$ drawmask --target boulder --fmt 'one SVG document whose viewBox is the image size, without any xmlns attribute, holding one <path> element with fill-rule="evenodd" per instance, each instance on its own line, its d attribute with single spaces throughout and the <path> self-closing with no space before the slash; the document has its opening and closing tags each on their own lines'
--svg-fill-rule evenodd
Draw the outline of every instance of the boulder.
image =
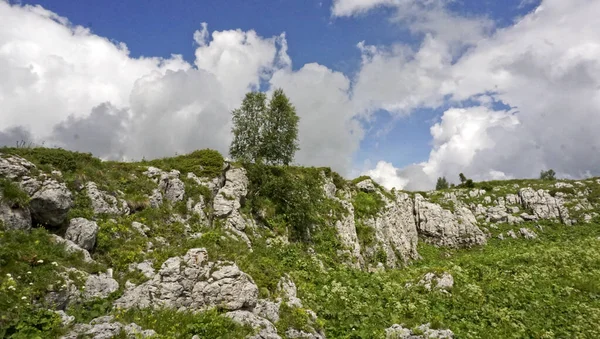
<svg viewBox="0 0 600 339">
<path fill-rule="evenodd" d="M 119 289 L 119 285 L 117 281 L 112 278 L 112 270 L 110 269 L 105 273 L 101 273 L 97 275 L 89 275 L 86 281 L 85 285 L 85 289 L 83 293 L 84 299 L 101 298 L 106 298 L 112 293 Z"/>
<path fill-rule="evenodd" d="M 16 156 L 8 156 L 0 153 L 0 178 L 5 178 L 13 180 L 29 174 L 31 169 L 35 168 L 36 166 L 30 162 L 20 157 Z"/>
<path fill-rule="evenodd" d="M 99 228 L 96 222 L 88 220 L 84 218 L 73 218 L 70 222 L 65 234 L 65 238 L 71 241 L 80 247 L 86 250 L 90 250 L 95 246 L 96 238 Z"/>
<path fill-rule="evenodd" d="M 40 223 L 51 226 L 60 226 L 66 220 L 68 212 L 73 205 L 72 195 L 64 183 L 60 183 L 52 179 L 50 179 L 43 182 L 41 188 L 34 193 L 30 201 L 29 206 L 33 219 Z"/>
<path fill-rule="evenodd" d="M 84 261 L 89 262 L 94 262 L 94 261 L 88 251 L 80 247 L 72 241 L 53 234 L 50 235 L 50 236 L 52 240 L 56 243 L 64 245 L 67 252 L 70 253 L 82 253 L 84 258 Z"/>
<path fill-rule="evenodd" d="M 454 338 L 454 333 L 450 330 L 439 330 L 431 329 L 429 324 L 425 324 L 417 327 L 419 335 L 409 329 L 402 326 L 402 325 L 395 324 L 385 330 L 386 335 L 386 339 L 426 339 L 430 338 L 445 339 L 450 339 Z"/>
<path fill-rule="evenodd" d="M 130 213 L 130 209 L 126 201 L 117 199 L 116 197 L 109 194 L 98 189 L 96 183 L 92 182 L 88 182 L 86 185 L 86 189 L 87 195 L 91 201 L 91 204 L 95 214 L 123 215 L 126 215 Z"/>
<path fill-rule="evenodd" d="M 454 281 L 452 275 L 446 272 L 441 273 L 443 274 L 437 274 L 432 272 L 428 272 L 430 273 L 425 274 L 423 278 L 418 282 L 418 285 L 422 285 L 428 290 L 436 289 L 441 290 L 448 291 L 453 288 Z"/>
<path fill-rule="evenodd" d="M 371 193 L 376 191 L 376 187 L 372 180 L 370 179 L 366 179 L 356 184 L 356 187 L 362 191 L 367 193 Z"/>
<path fill-rule="evenodd" d="M 524 207 L 532 210 L 535 216 L 540 219 L 554 219 L 566 223 L 569 219 L 568 209 L 564 205 L 563 198 L 559 197 L 560 196 L 553 197 L 546 191 L 541 189 L 536 191 L 529 187 L 528 188 L 524 188 L 519 191 L 519 196 Z"/>
<path fill-rule="evenodd" d="M 3 224 L 4 228 L 8 230 L 27 230 L 31 229 L 32 225 L 32 220 L 30 212 L 28 208 L 20 207 L 16 206 L 12 206 L 2 201 L 2 192 L 0 192 L 0 223 Z"/>
<path fill-rule="evenodd" d="M 238 310 L 226 313 L 225 316 L 240 324 L 245 325 L 249 325 L 258 332 L 254 335 L 247 338 L 249 339 L 281 339 L 277 332 L 277 330 L 273 324 L 269 321 L 256 315 L 251 312 L 243 310 Z"/>
</svg>

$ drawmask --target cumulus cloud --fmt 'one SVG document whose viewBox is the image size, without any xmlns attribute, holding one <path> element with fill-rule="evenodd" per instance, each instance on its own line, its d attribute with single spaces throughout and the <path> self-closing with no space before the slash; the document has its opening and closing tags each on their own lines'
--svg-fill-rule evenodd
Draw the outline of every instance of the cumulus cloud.
<svg viewBox="0 0 600 339">
<path fill-rule="evenodd" d="M 343 75 L 316 64 L 307 65 L 296 72 L 292 71 L 285 36 L 261 37 L 254 31 L 230 30 L 210 33 L 206 22 L 192 35 L 196 45 L 194 65 L 189 64 L 178 55 L 167 58 L 131 58 L 125 43 L 115 43 L 80 26 L 74 26 L 66 19 L 39 6 L 12 5 L 0 0 L 0 74 L 0 104 L 4 112 L 0 116 L 0 145 L 14 145 L 16 141 L 27 140 L 92 153 L 103 158 L 127 160 L 158 157 L 184 153 L 200 148 L 212 148 L 226 154 L 231 140 L 231 110 L 238 106 L 247 91 L 258 89 L 261 84 L 283 87 L 296 105 L 300 119 L 300 143 L 302 148 L 296 160 L 302 164 L 331 166 L 343 172 L 351 165 L 349 161 L 361 138 L 360 129 L 352 119 L 353 111 L 350 106 L 349 91 L 350 81 Z"/>
<path fill-rule="evenodd" d="M 384 54 L 377 49 L 368 50 L 376 57 L 369 58 L 356 86 L 364 79 L 364 89 L 376 78 L 374 70 L 393 75 L 386 79 L 388 85 L 407 77 L 414 85 L 412 90 L 397 84 L 395 90 L 384 92 L 387 86 L 381 85 L 380 95 L 371 105 L 405 112 L 418 107 L 437 107 L 442 102 L 446 104 L 469 102 L 465 109 L 448 109 L 431 129 L 433 147 L 427 162 L 413 165 L 420 167 L 427 177 L 418 172 L 417 179 L 399 168 L 396 175 L 413 182 L 420 180 L 428 181 L 432 189 L 435 177 L 446 175 L 453 182 L 460 171 L 477 180 L 517 177 L 536 177 L 542 169 L 552 168 L 563 177 L 579 177 L 600 174 L 598 167 L 600 143 L 600 56 L 600 40 L 596 32 L 600 31 L 600 19 L 594 14 L 600 11 L 600 2 L 582 0 L 570 1 L 544 0 L 536 10 L 524 16 L 512 26 L 504 28 L 477 42 L 463 55 L 452 62 L 447 49 L 434 50 L 427 46 L 427 37 L 418 53 L 427 49 L 429 60 L 439 60 L 434 73 L 415 57 L 409 60 L 399 52 Z M 497 102 L 512 109 L 498 109 Z M 394 92 L 399 96 L 393 100 Z"/>
</svg>

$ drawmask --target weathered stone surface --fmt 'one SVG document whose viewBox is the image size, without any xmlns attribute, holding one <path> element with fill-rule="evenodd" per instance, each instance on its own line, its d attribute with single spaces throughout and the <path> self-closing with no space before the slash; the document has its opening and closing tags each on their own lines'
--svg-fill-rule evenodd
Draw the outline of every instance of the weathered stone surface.
<svg viewBox="0 0 600 339">
<path fill-rule="evenodd" d="M 420 280 L 418 284 L 424 286 L 428 290 L 436 289 L 448 291 L 452 289 L 454 282 L 452 275 L 446 272 L 441 273 L 443 274 L 438 274 L 431 272 L 429 272 Z"/>
<path fill-rule="evenodd" d="M 151 260 L 147 260 L 140 263 L 133 263 L 129 265 L 129 270 L 131 271 L 135 270 L 139 270 L 144 276 L 148 278 L 152 278 L 155 274 L 155 270 L 154 269 Z"/>
<path fill-rule="evenodd" d="M 153 189 L 152 193 L 149 197 L 149 201 L 150 207 L 155 208 L 159 208 L 163 203 L 163 196 L 159 189 Z"/>
<path fill-rule="evenodd" d="M 65 312 L 62 310 L 55 310 L 54 312 L 61 318 L 61 322 L 63 326 L 67 326 L 74 322 L 75 318 L 74 316 L 70 316 Z"/>
<path fill-rule="evenodd" d="M 136 221 L 133 221 L 131 225 L 134 230 L 135 230 L 142 235 L 147 236 L 147 232 L 151 231 L 149 230 L 151 229 L 147 226 L 143 224 Z"/>
<path fill-rule="evenodd" d="M 251 309 L 257 304 L 258 288 L 247 274 L 241 272 L 235 264 L 227 262 L 209 262 L 207 253 L 205 249 L 191 249 L 182 257 L 173 257 L 164 262 L 158 273 L 148 281 L 130 290 L 126 291 L 122 297 L 116 301 L 115 306 L 123 308 L 138 307 L 142 308 L 153 307 L 163 307 L 181 309 L 200 310 L 216 306 L 229 310 L 246 309 Z"/>
<path fill-rule="evenodd" d="M 99 228 L 96 222 L 88 220 L 84 218 L 73 218 L 70 222 L 65 234 L 65 238 L 71 241 L 80 247 L 86 250 L 90 250 L 95 246 L 96 238 Z"/>
<path fill-rule="evenodd" d="M 516 239 L 517 237 L 517 236 L 513 230 L 509 230 L 507 233 L 507 236 L 512 237 L 510 238 Z"/>
<path fill-rule="evenodd" d="M 558 195 L 556 197 L 552 197 L 549 193 L 541 189 L 537 191 L 528 187 L 529 188 L 524 188 L 519 191 L 519 196 L 524 207 L 532 210 L 535 216 L 541 219 L 556 219 L 566 224 L 569 219 L 568 209 L 564 205 L 564 199 Z"/>
<path fill-rule="evenodd" d="M 300 338 L 301 339 L 324 339 L 325 337 L 323 334 L 315 332 L 305 332 L 305 331 L 292 328 L 291 328 L 285 331 L 285 333 L 287 338 L 292 339 Z"/>
<path fill-rule="evenodd" d="M 241 207 L 241 200 L 247 195 L 248 180 L 245 169 L 241 168 L 234 168 L 227 171 L 225 175 L 226 180 L 224 186 L 220 188 L 214 199 L 213 206 L 214 212 L 213 212 L 216 217 L 225 217 Z"/>
<path fill-rule="evenodd" d="M 532 231 L 526 228 L 520 228 L 519 232 L 524 238 L 529 239 L 533 239 L 537 238 L 537 235 Z"/>
<path fill-rule="evenodd" d="M 207 187 L 211 192 L 213 196 L 217 194 L 218 190 L 223 186 L 225 182 L 225 178 L 223 175 L 213 178 L 204 177 L 198 178 L 195 174 L 190 172 L 191 173 L 187 173 L 187 178 L 192 180 L 199 185 Z M 224 164 L 224 170 L 227 170 L 229 168 L 229 164 Z"/>
<path fill-rule="evenodd" d="M 56 235 L 52 234 L 50 236 L 53 240 L 55 243 L 64 244 L 66 251 L 70 253 L 76 253 L 78 252 L 83 254 L 84 260 L 84 261 L 89 262 L 93 262 L 93 258 L 92 260 L 90 253 L 86 250 L 80 247 L 72 241 L 68 240 Z"/>
<path fill-rule="evenodd" d="M 350 254 L 354 259 L 353 263 L 350 265 L 356 268 L 360 268 L 364 262 L 364 260 L 361 254 L 361 249 L 356 230 L 354 208 L 350 200 L 349 192 L 344 192 L 345 198 L 341 199 L 334 196 L 330 198 L 339 202 L 344 208 L 346 213 L 342 214 L 341 219 L 335 221 L 335 227 L 339 238 L 343 246 L 349 250 Z"/>
<path fill-rule="evenodd" d="M 98 189 L 97 184 L 93 182 L 87 182 L 86 185 L 86 191 L 87 195 L 91 201 L 92 207 L 95 214 L 125 215 L 130 213 L 129 207 L 125 201 L 117 199 L 116 197 L 109 194 Z"/>
<path fill-rule="evenodd" d="M 485 235 L 476 225 L 476 218 L 470 210 L 459 204 L 456 208 L 455 213 L 444 209 L 440 206 L 432 203 L 426 200 L 418 193 L 415 197 L 415 209 L 417 216 L 417 225 L 419 233 L 423 236 L 430 242 L 436 245 L 454 247 L 462 246 L 481 245 L 486 244 L 486 239 Z"/>
<path fill-rule="evenodd" d="M 34 193 L 29 204 L 29 207 L 33 218 L 40 223 L 52 226 L 59 226 L 66 220 L 67 214 L 70 209 L 73 205 L 72 195 L 64 183 L 60 183 L 52 179 L 44 181 L 40 189 Z"/>
<path fill-rule="evenodd" d="M 282 301 L 274 302 L 268 300 L 259 299 L 255 307 L 252 311 L 255 314 L 272 322 L 272 323 L 276 323 L 279 319 L 279 313 L 281 302 Z"/>
<path fill-rule="evenodd" d="M 371 179 L 366 179 L 356 184 L 356 187 L 361 190 L 368 193 L 377 191 L 376 187 Z"/>
<path fill-rule="evenodd" d="M 386 334 L 386 339 L 427 339 L 431 338 L 444 339 L 450 339 L 454 338 L 454 333 L 450 330 L 435 330 L 430 328 L 430 324 L 425 324 L 418 327 L 419 333 L 423 334 L 416 334 L 408 328 L 405 328 L 401 325 L 395 324 L 385 330 Z"/>
<path fill-rule="evenodd" d="M 288 305 L 301 308 L 302 304 L 301 300 L 297 296 L 297 289 L 295 284 L 287 274 L 285 276 L 281 277 L 277 285 L 277 291 L 281 296 L 283 301 L 285 301 Z"/>
<path fill-rule="evenodd" d="M 32 225 L 32 220 L 30 212 L 28 208 L 19 207 L 11 206 L 3 201 L 2 191 L 0 193 L 0 223 L 2 223 L 7 230 L 27 230 L 31 229 Z"/>
<path fill-rule="evenodd" d="M 112 293 L 118 290 L 119 286 L 118 282 L 112 278 L 112 269 L 110 269 L 105 273 L 101 273 L 97 275 L 89 275 L 86 281 L 85 285 L 85 289 L 82 296 L 86 299 L 99 298 L 106 298 Z"/>
<path fill-rule="evenodd" d="M 252 336 L 248 337 L 248 339 L 281 339 L 281 337 L 277 334 L 277 330 L 273 324 L 269 321 L 254 314 L 248 311 L 242 310 L 238 310 L 224 314 L 231 319 L 236 322 L 244 325 L 248 325 L 257 330 L 258 333 Z"/>
<path fill-rule="evenodd" d="M 387 261 L 385 264 L 389 267 L 396 267 L 420 257 L 417 252 L 417 248 L 418 236 L 417 227 L 413 213 L 413 202 L 409 195 L 405 193 L 398 193 L 394 195 L 395 200 L 390 199 L 386 196 L 377 192 L 385 203 L 385 207 L 379 212 L 375 218 L 368 219 L 363 221 L 365 226 L 374 228 L 377 245 L 386 252 Z"/>
<path fill-rule="evenodd" d="M 116 337 L 123 331 L 129 339 L 149 338 L 157 334 L 154 330 L 143 330 L 139 325 L 132 323 L 125 325 L 119 322 L 114 322 L 114 317 L 110 316 L 103 316 L 92 320 L 89 324 L 76 324 L 70 332 L 60 339 L 75 339 L 83 337 L 95 339 L 108 339 Z"/>
<path fill-rule="evenodd" d="M 171 202 L 175 202 L 182 201 L 184 197 L 185 193 L 185 184 L 179 178 L 180 172 L 176 170 L 173 170 L 168 173 L 162 173 L 160 177 L 159 184 L 159 189 L 164 193 L 164 197 Z"/>
<path fill-rule="evenodd" d="M 36 167 L 35 165 L 28 161 L 20 157 L 16 156 L 7 156 L 1 153 L 0 154 L 0 178 L 4 177 L 5 178 L 14 180 L 18 178 L 29 174 L 30 170 Z"/>
</svg>

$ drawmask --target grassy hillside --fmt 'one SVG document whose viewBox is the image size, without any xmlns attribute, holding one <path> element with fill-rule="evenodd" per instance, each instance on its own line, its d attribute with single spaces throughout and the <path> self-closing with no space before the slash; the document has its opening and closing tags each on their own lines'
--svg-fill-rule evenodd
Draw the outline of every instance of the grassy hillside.
<svg viewBox="0 0 600 339">
<path fill-rule="evenodd" d="M 176 169 L 184 173 L 193 172 L 200 177 L 219 175 L 224 160 L 217 152 L 205 150 L 178 157 L 133 163 L 103 162 L 86 154 L 50 149 L 4 148 L 0 153 L 19 155 L 36 164 L 40 172 L 62 171 L 62 179 L 74 193 L 76 205 L 68 217 L 96 218 L 100 229 L 92 255 L 95 264 L 86 264 L 81 256 L 67 253 L 63 246 L 52 242 L 48 235 L 62 231 L 40 227 L 29 232 L 0 230 L 0 334 L 14 338 L 55 337 L 66 331 L 56 314 L 36 307 L 49 284 L 61 284 L 61 273 L 68 266 L 92 273 L 112 268 L 121 288 L 109 298 L 72 307 L 67 310 L 79 322 L 86 322 L 98 316 L 109 314 L 154 330 L 163 338 L 191 337 L 194 333 L 207 338 L 243 338 L 251 331 L 222 316 L 218 309 L 200 314 L 178 314 L 168 310 L 149 310 L 115 311 L 110 304 L 122 294 L 126 280 L 138 284 L 148 279 L 138 272 L 127 270 L 130 264 L 150 259 L 157 270 L 168 257 L 183 255 L 190 248 L 205 247 L 213 260 L 231 260 L 252 277 L 260 289 L 260 298 L 274 298 L 278 279 L 288 272 L 298 287 L 298 297 L 319 316 L 319 323 L 329 338 L 383 338 L 385 329 L 396 322 L 412 328 L 430 322 L 433 328 L 450 328 L 458 338 L 600 338 L 600 220 L 568 226 L 544 221 L 513 226 L 499 223 L 492 233 L 525 227 L 536 230 L 538 239 L 490 239 L 487 246 L 468 249 L 444 249 L 420 242 L 418 251 L 423 258 L 403 268 L 370 273 L 348 267 L 338 253 L 342 247 L 332 224 L 343 213 L 338 202 L 323 196 L 320 174 L 323 170 L 339 189 L 351 184 L 327 169 L 288 167 L 246 166 L 250 180 L 249 195 L 243 207 L 244 213 L 251 215 L 262 225 L 255 234 L 249 233 L 253 249 L 228 237 L 217 219 L 210 223 L 192 218 L 187 221 L 192 229 L 186 231 L 183 223 L 171 220 L 171 216 L 185 210 L 185 203 L 165 204 L 160 208 L 149 208 L 147 198 L 155 185 L 143 173 L 150 164 L 165 170 Z M 94 216 L 89 200 L 79 187 L 87 181 L 95 181 L 100 189 L 123 197 L 136 213 L 124 216 Z M 454 278 L 454 285 L 449 292 L 427 290 L 416 283 L 428 272 L 449 272 Z M 376 197 L 361 192 L 354 201 L 356 212 L 367 216 L 383 207 Z M 517 184 L 522 186 L 549 187 L 546 182 L 528 181 L 477 183 L 491 192 L 509 192 Z M 282 317 L 276 325 L 281 335 L 291 322 L 299 328 L 308 322 L 306 314 L 282 308 Z M 182 175 L 188 195 L 209 194 Z M 143 237 L 130 226 L 134 220 L 149 227 L 148 238 Z M 145 251 L 148 239 L 162 244 L 149 253 Z M 598 185 L 590 181 L 590 199 L 595 199 Z M 430 194 L 432 201 L 445 192 Z M 194 238 L 187 236 L 190 232 L 202 234 Z M 290 241 L 278 241 L 283 236 Z"/>
</svg>

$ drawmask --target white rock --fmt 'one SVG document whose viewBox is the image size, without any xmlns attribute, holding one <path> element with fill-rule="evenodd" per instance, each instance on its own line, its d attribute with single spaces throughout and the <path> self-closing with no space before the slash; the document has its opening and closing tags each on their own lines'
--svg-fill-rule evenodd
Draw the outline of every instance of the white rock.
<svg viewBox="0 0 600 339">
<path fill-rule="evenodd" d="M 95 246 L 96 238 L 99 228 L 96 222 L 88 220 L 84 218 L 73 218 L 70 222 L 65 234 L 65 238 L 71 241 L 80 247 L 86 250 L 90 250 Z"/>
</svg>

